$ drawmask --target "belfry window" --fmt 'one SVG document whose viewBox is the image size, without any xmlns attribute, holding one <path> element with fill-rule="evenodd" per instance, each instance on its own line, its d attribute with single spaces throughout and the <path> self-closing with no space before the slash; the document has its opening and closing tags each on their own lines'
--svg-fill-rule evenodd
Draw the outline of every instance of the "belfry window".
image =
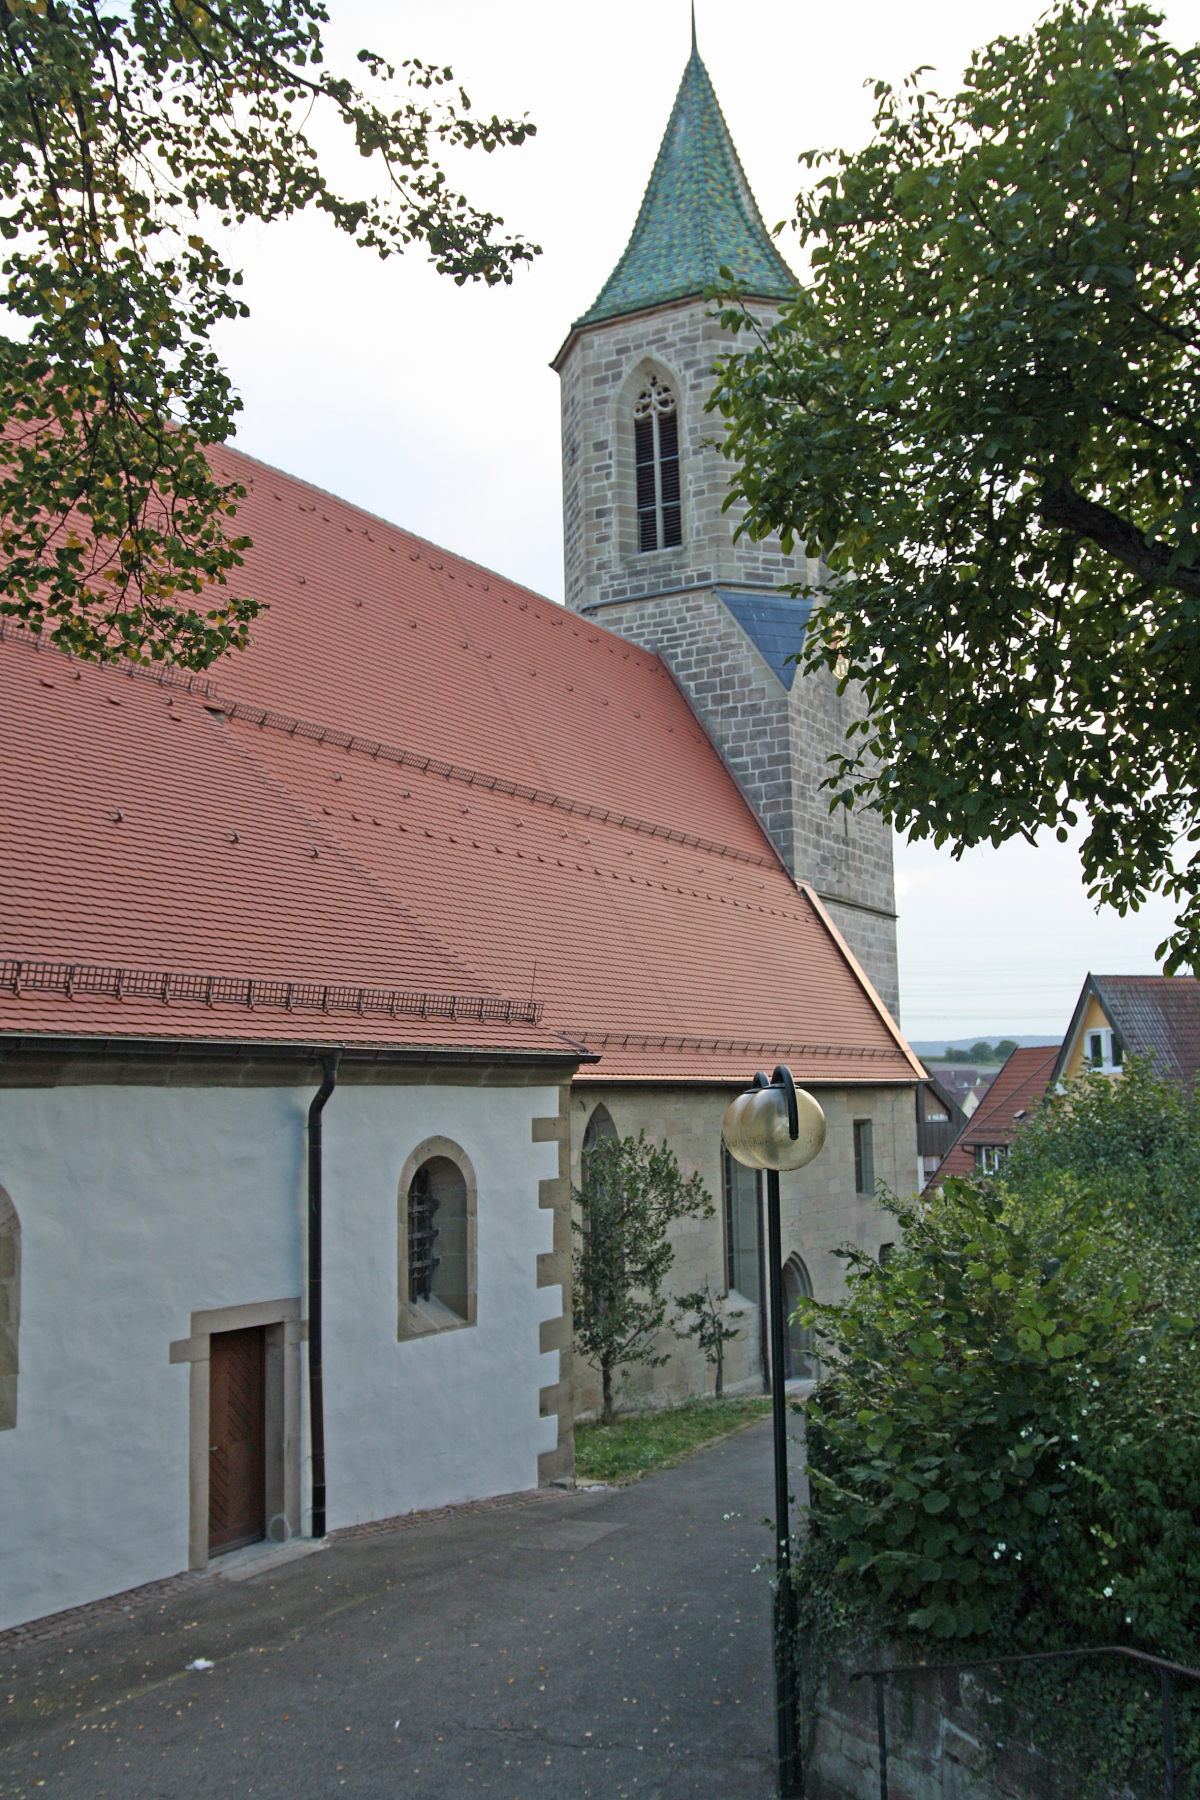
<svg viewBox="0 0 1200 1800">
<path fill-rule="evenodd" d="M 675 397 L 670 389 L 652 373 L 634 408 L 635 454 L 639 553 L 682 545 L 678 420 Z"/>
</svg>

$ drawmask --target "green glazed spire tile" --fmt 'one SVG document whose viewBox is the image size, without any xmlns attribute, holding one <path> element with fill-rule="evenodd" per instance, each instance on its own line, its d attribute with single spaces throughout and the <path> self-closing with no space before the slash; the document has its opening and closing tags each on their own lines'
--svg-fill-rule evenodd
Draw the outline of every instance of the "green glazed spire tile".
<svg viewBox="0 0 1200 1800">
<path fill-rule="evenodd" d="M 704 64 L 694 44 L 630 241 L 592 307 L 577 320 L 573 329 L 697 294 L 718 281 L 721 265 L 731 266 L 748 296 L 782 300 L 794 293 L 798 284 L 767 231 L 751 191 Z"/>
</svg>

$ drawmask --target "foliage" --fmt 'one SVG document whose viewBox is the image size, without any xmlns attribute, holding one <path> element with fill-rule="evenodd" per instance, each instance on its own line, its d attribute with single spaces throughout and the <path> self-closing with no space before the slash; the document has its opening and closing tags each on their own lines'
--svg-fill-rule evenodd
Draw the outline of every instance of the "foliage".
<svg viewBox="0 0 1200 1800">
<path fill-rule="evenodd" d="M 1074 1084 L 1069 1097 L 1053 1098 L 1033 1115 L 1016 1138 L 1004 1173 L 1005 1185 L 1028 1209 L 1066 1173 L 1087 1205 L 1120 1221 L 1128 1217 L 1138 1233 L 1147 1228 L 1153 1241 L 1193 1243 L 1200 1239 L 1200 1098 L 1189 1099 L 1175 1082 L 1158 1074 L 1152 1061 L 1131 1058 L 1125 1074 L 1118 1082 L 1093 1074 Z"/>
<path fill-rule="evenodd" d="M 1200 1661 L 1200 1383 L 1194 1322 L 1200 1311 L 1200 1106 L 1135 1059 L 1118 1082 L 1088 1074 L 1065 1098 L 1049 1100 L 1021 1131 L 998 1179 L 955 1183 L 899 1211 L 905 1237 L 884 1267 L 851 1253 L 850 1298 L 841 1307 L 810 1306 L 832 1374 L 808 1408 L 812 1529 L 798 1561 L 802 1620 L 827 1646 L 835 1635 L 917 1637 L 909 1661 L 1119 1642 L 1193 1665 Z M 1014 1712 L 1033 1719 L 1045 1738 L 1065 1730 L 1098 1777 L 1123 1779 L 1133 1761 L 1158 1758 L 1157 1686 L 1146 1697 L 1139 1671 L 1032 1667 L 995 1677 Z M 1195 1767 L 1194 1791 L 1200 1792 L 1200 1695 L 1178 1695 L 1180 1764 Z"/>
<path fill-rule="evenodd" d="M 942 1636 L 968 1636 L 1052 1616 L 1077 1631 L 1114 1633 L 1150 1647 L 1186 1645 L 1200 1628 L 1200 1480 L 1192 1446 L 1200 1393 L 1194 1360 L 1195 1248 L 1200 1236 L 1200 1109 L 1136 1062 L 1120 1082 L 1088 1076 L 1065 1100 L 1051 1101 L 1017 1139 L 1000 1181 L 951 1182 L 921 1203 L 896 1207 L 905 1239 L 885 1265 L 850 1250 L 850 1301 L 808 1308 L 834 1373 L 810 1411 L 816 1529 L 844 1546 L 844 1568 L 862 1573 L 909 1628 Z"/>
<path fill-rule="evenodd" d="M 575 1426 L 576 1477 L 585 1480 L 619 1481 L 635 1479 L 650 1471 L 675 1465 L 702 1447 L 758 1421 L 770 1410 L 770 1400 L 752 1399 L 692 1400 L 678 1407 L 619 1417 L 610 1424 L 584 1424 Z"/>
<path fill-rule="evenodd" d="M 718 1399 L 722 1397 L 724 1386 L 724 1345 L 736 1339 L 742 1330 L 740 1324 L 727 1324 L 721 1295 L 713 1293 L 707 1277 L 703 1288 L 676 1298 L 674 1303 L 679 1319 L 692 1315 L 692 1323 L 684 1328 L 677 1323 L 673 1328 L 677 1337 L 684 1340 L 696 1337 L 706 1360 L 716 1371 L 715 1394 Z M 742 1314 L 731 1315 L 740 1320 Z"/>
<path fill-rule="evenodd" d="M 0 28 L 0 234 L 6 242 L 7 304 L 23 335 L 0 340 L 0 609 L 81 656 L 175 659 L 197 668 L 246 641 L 257 603 L 227 590 L 248 541 L 229 532 L 241 490 L 218 479 L 203 450 L 229 436 L 240 404 L 209 343 L 213 325 L 248 312 L 212 229 L 280 219 L 311 206 L 381 258 L 423 242 L 437 267 L 457 280 L 509 281 L 515 263 L 536 253 L 453 190 L 437 160 L 443 149 L 518 145 L 535 129 L 524 121 L 477 118 L 449 70 L 410 60 L 400 65 L 408 93 L 389 109 L 382 91 L 397 71 L 373 50 L 358 55 L 380 94 L 374 99 L 323 65 L 322 0 L 5 0 Z M 332 112 L 383 178 L 385 199 L 341 193 L 323 174 L 308 130 L 310 117 Z"/>
<path fill-rule="evenodd" d="M 573 1260 L 574 1330 L 581 1349 L 601 1370 L 604 1423 L 613 1418 L 612 1373 L 625 1364 L 661 1365 L 668 1357 L 655 1351 L 656 1339 L 665 1322 L 668 1303 L 661 1286 L 675 1258 L 667 1230 L 676 1219 L 712 1216 L 713 1203 L 697 1172 L 684 1182 L 675 1157 L 665 1142 L 656 1147 L 646 1142 L 644 1131 L 635 1139 L 598 1138 L 589 1156 L 584 1188 L 572 1190 L 577 1212 L 571 1223 L 578 1240 Z"/>
<path fill-rule="evenodd" d="M 863 151 L 802 157 L 820 176 L 798 202 L 798 238 L 811 249 L 812 278 L 769 330 L 755 321 L 732 286 L 722 292 L 724 324 L 752 334 L 751 348 L 725 358 L 712 402 L 728 426 L 722 447 L 736 465 L 728 503 L 745 510 L 739 529 L 823 554 L 833 578 L 807 629 L 806 666 L 833 669 L 860 709 L 829 780 L 833 805 L 865 801 L 912 835 L 966 848 L 1090 820 L 1081 855 L 1092 895 L 1124 912 L 1158 889 L 1181 907 L 1165 952 L 1169 972 L 1200 957 L 1200 818 L 1200 746 L 1194 697 L 1200 668 L 1200 171 L 1200 58 L 1163 40 L 1160 14 L 1141 4 L 1060 0 L 1026 37 L 1001 37 L 974 55 L 959 93 L 942 99 L 911 77 L 900 93 L 878 83 L 874 138 Z"/>
</svg>

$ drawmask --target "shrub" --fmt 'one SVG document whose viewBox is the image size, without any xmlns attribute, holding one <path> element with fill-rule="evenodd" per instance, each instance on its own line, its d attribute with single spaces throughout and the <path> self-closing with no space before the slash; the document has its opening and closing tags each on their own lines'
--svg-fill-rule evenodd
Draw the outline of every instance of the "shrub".
<svg viewBox="0 0 1200 1800">
<path fill-rule="evenodd" d="M 886 1627 L 945 1639 L 1005 1636 L 1013 1648 L 1108 1640 L 1191 1660 L 1200 1637 L 1200 1478 L 1195 1451 L 1200 1395 L 1193 1325 L 1200 1212 L 1200 1140 L 1196 1109 L 1147 1069 L 1134 1067 L 1115 1085 L 1092 1077 L 1023 1131 L 999 1181 L 951 1182 L 924 1202 L 894 1203 L 904 1240 L 884 1267 L 850 1248 L 849 1297 L 843 1304 L 808 1307 L 830 1375 L 808 1410 L 812 1537 L 798 1567 L 801 1584 L 829 1580 L 830 1544 L 838 1547 L 838 1579 L 860 1579 Z"/>
</svg>

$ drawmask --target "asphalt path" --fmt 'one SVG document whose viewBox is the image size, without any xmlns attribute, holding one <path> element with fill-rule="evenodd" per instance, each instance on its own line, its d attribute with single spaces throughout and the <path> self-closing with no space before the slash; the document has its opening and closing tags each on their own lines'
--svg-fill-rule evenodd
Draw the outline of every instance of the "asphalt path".
<svg viewBox="0 0 1200 1800">
<path fill-rule="evenodd" d="M 210 1579 L 124 1616 L 99 1618 L 71 1636 L 6 1650 L 0 1658 L 0 1794 L 18 1800 L 207 1800 L 207 1796 L 429 1800 L 474 1795 L 520 1800 L 549 1795 L 648 1800 L 764 1800 L 774 1792 L 769 1590 L 771 1442 L 769 1419 L 629 1488 L 538 1497 L 508 1508 L 469 1510 L 332 1546 L 246 1580 Z M 187 1670 L 197 1658 L 212 1662 L 211 1671 Z"/>
</svg>

